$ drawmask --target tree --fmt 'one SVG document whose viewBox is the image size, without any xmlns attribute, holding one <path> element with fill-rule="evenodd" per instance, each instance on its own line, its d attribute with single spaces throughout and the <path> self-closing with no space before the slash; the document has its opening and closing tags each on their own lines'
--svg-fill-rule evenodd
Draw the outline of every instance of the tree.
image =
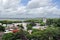
<svg viewBox="0 0 60 40">
<path fill-rule="evenodd" d="M 52 25 L 53 21 L 53 19 L 47 19 L 46 24 L 48 25 Z"/>
<path fill-rule="evenodd" d="M 57 18 L 53 19 L 47 19 L 46 25 L 47 24 L 49 26 L 54 25 L 52 26 L 59 27 L 60 27 L 60 18 Z"/>
<path fill-rule="evenodd" d="M 16 25 L 20 27 L 18 28 L 20 28 L 18 32 L 10 33 L 3 35 L 3 38 L 1 39 L 6 40 L 15 40 L 19 39 L 20 40 L 20 39 L 25 40 L 27 40 L 25 32 L 23 29 L 23 26 L 21 25 Z"/>
<path fill-rule="evenodd" d="M 59 39 L 60 40 L 59 37 L 60 39 L 60 32 L 58 27 L 54 28 L 56 27 L 48 27 L 47 29 L 41 30 L 33 29 L 33 31 L 31 35 L 29 34 L 27 34 L 27 38 L 30 40 L 32 39 L 35 40 L 58 40 Z"/>
<path fill-rule="evenodd" d="M 8 34 L 4 34 L 2 38 L 2 40 L 13 40 L 11 39 L 15 36 L 14 35 L 13 33 L 6 33 Z"/>
<path fill-rule="evenodd" d="M 45 26 L 45 23 L 43 22 L 39 24 L 41 25 L 39 26 Z"/>
<path fill-rule="evenodd" d="M 27 25 L 27 30 L 32 30 L 32 25 L 28 24 Z"/>
<path fill-rule="evenodd" d="M 1 25 L 0 26 L 0 31 L 5 31 L 5 27 Z"/>
<path fill-rule="evenodd" d="M 33 26 L 37 26 L 36 25 L 34 21 L 31 21 L 29 25 Z"/>
<path fill-rule="evenodd" d="M 17 25 L 19 28 L 24 29 L 23 25 L 21 24 L 22 25 Z"/>
<path fill-rule="evenodd" d="M 19 32 L 18 31 L 19 35 L 16 35 L 23 40 L 28 40 L 25 34 L 23 33 L 25 33 L 23 29 L 23 28 L 22 24 L 21 26 L 17 25 L 20 27 L 20 31 Z"/>
<path fill-rule="evenodd" d="M 7 26 L 7 24 L 12 24 L 12 21 L 5 20 L 1 22 L 3 23 L 1 24 L 6 24 L 6 28 Z"/>
</svg>

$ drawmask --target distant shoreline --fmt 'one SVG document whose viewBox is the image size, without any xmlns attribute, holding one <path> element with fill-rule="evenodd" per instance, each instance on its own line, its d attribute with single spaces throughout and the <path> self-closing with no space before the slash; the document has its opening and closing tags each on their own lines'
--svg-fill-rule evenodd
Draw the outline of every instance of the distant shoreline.
<svg viewBox="0 0 60 40">
<path fill-rule="evenodd" d="M 9 20 L 16 21 L 20 21 L 32 19 L 36 19 L 34 18 L 0 18 L 0 20 Z"/>
<path fill-rule="evenodd" d="M 20 21 L 25 20 L 27 19 L 11 19 L 7 18 L 9 19 L 0 19 L 1 20 L 10 20 L 15 21 L 13 20 L 18 21 L 22 20 Z"/>
<path fill-rule="evenodd" d="M 39 19 L 44 18 L 42 17 L 40 18 L 0 18 L 0 22 L 2 20 L 7 20 L 18 21 L 28 20 L 35 19 Z M 55 18 L 51 18 L 49 19 L 53 19 Z M 47 17 L 46 19 L 48 19 Z"/>
</svg>

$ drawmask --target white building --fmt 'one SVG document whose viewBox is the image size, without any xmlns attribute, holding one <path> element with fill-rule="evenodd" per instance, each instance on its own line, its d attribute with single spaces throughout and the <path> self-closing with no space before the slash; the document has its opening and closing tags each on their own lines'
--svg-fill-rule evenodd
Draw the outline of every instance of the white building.
<svg viewBox="0 0 60 40">
<path fill-rule="evenodd" d="M 47 20 L 45 19 L 47 18 L 43 18 L 43 21 L 45 24 Z"/>
</svg>

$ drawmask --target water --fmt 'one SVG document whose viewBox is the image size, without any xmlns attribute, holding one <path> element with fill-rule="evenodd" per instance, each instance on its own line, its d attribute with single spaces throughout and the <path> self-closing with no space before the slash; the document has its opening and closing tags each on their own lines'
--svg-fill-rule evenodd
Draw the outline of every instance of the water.
<svg viewBox="0 0 60 40">
<path fill-rule="evenodd" d="M 27 18 L 0 18 L 0 20 L 10 20 L 15 21 L 19 21 L 22 20 L 20 21 L 27 20 L 29 19 Z"/>
</svg>

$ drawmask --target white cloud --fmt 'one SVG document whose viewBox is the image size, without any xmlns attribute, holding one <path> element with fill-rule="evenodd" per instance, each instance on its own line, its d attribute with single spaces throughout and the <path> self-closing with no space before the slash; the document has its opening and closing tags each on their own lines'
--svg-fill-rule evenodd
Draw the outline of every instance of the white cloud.
<svg viewBox="0 0 60 40">
<path fill-rule="evenodd" d="M 1 5 L 0 5 L 0 13 L 2 17 L 6 17 L 7 16 L 7 17 L 14 16 L 15 17 L 18 12 L 19 9 L 21 10 L 19 12 L 21 12 L 22 7 L 20 3 L 21 0 L 0 0 L 0 3 Z M 21 8 L 21 9 L 20 8 Z"/>
<path fill-rule="evenodd" d="M 52 4 L 52 0 L 31 0 L 28 4 L 28 8 L 36 8 L 40 7 L 51 6 Z"/>
<path fill-rule="evenodd" d="M 48 14 L 51 15 L 53 14 L 60 15 L 60 9 L 57 8 L 56 5 L 55 6 L 52 2 L 52 0 L 32 0 L 28 2 L 26 6 L 22 6 L 21 1 L 22 0 L 0 0 L 0 17 L 37 17 L 44 16 L 48 16 Z"/>
<path fill-rule="evenodd" d="M 54 3 L 51 2 L 54 0 L 32 0 L 28 3 L 27 7 L 29 10 L 30 15 L 31 14 L 35 14 L 37 16 L 48 16 L 49 13 L 50 15 L 50 16 L 54 14 L 53 18 L 54 16 L 59 15 L 60 15 L 60 9 L 58 9 Z M 55 15 L 55 14 L 56 14 L 57 15 Z"/>
</svg>

